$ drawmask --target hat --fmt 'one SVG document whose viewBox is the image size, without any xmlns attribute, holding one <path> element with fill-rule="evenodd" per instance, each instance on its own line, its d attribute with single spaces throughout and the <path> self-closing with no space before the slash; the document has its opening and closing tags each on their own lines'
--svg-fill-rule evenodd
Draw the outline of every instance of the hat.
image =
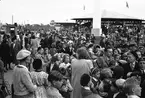
<svg viewBox="0 0 145 98">
<path fill-rule="evenodd" d="M 124 83 L 126 80 L 124 79 L 118 79 L 117 81 L 116 79 L 116 84 L 118 87 L 122 87 Z"/>
<path fill-rule="evenodd" d="M 21 50 L 17 53 L 16 59 L 17 57 L 17 60 L 21 60 L 29 56 L 31 53 L 30 51 L 23 49 Z"/>
<path fill-rule="evenodd" d="M 69 43 L 67 44 L 73 44 L 73 41 L 71 40 L 67 42 Z"/>
</svg>

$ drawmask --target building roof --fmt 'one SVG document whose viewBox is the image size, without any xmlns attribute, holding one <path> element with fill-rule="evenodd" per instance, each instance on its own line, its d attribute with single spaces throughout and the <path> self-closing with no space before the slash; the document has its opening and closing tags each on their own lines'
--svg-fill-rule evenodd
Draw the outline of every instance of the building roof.
<svg viewBox="0 0 145 98">
<path fill-rule="evenodd" d="M 115 12 L 111 11 L 103 10 L 101 14 L 101 18 L 104 19 L 117 19 L 130 20 L 144 20 L 142 19 L 137 18 L 130 16 L 126 15 Z M 89 13 L 91 14 L 88 14 L 84 16 L 78 18 L 74 18 L 71 20 L 79 20 L 77 19 L 84 20 L 93 19 L 93 13 Z"/>
</svg>

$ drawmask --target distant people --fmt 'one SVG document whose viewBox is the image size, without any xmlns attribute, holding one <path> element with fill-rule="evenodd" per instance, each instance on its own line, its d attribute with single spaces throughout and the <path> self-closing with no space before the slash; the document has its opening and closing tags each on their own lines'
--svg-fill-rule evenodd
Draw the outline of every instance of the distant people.
<svg viewBox="0 0 145 98">
<path fill-rule="evenodd" d="M 10 65 L 11 59 L 11 51 L 10 47 L 9 40 L 8 40 L 10 36 L 9 35 L 5 35 L 4 38 L 3 42 L 1 44 L 0 52 L 1 58 L 4 63 L 4 66 L 6 70 L 11 69 Z M 8 66 L 9 66 L 9 67 L 8 68 Z"/>
</svg>

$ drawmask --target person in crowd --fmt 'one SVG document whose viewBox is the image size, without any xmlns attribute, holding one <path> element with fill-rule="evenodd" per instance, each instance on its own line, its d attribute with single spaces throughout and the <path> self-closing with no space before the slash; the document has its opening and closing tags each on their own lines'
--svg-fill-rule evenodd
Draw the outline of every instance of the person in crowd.
<svg viewBox="0 0 145 98">
<path fill-rule="evenodd" d="M 14 98 L 33 98 L 34 96 L 34 92 L 36 91 L 37 87 L 37 86 L 32 83 L 32 80 L 30 76 L 30 72 L 28 70 L 28 68 L 27 68 L 31 58 L 30 59 L 31 52 L 27 50 L 23 49 L 19 51 L 16 57 L 19 62 L 19 64 L 18 65 L 14 67 L 13 78 L 13 84 L 14 94 Z"/>
<path fill-rule="evenodd" d="M 66 69 L 70 66 L 71 66 L 70 62 L 70 58 L 68 54 L 65 54 L 63 57 L 62 63 L 60 64 L 59 68 L 62 68 Z"/>
<path fill-rule="evenodd" d="M 44 63 L 49 63 L 51 61 L 52 55 L 51 57 L 50 52 L 48 48 L 44 48 Z"/>
<path fill-rule="evenodd" d="M 137 50 L 137 46 L 136 42 L 131 42 L 129 46 L 129 50 L 132 52 L 135 52 Z"/>
<path fill-rule="evenodd" d="M 94 45 L 93 48 L 94 55 L 97 57 L 100 56 L 100 46 L 98 45 Z"/>
<path fill-rule="evenodd" d="M 105 68 L 103 69 L 102 69 L 100 73 L 100 77 L 101 83 L 99 85 L 99 92 L 100 96 L 102 96 L 104 98 L 108 98 L 109 95 L 112 94 L 111 89 L 112 79 L 111 81 L 112 77 L 113 74 L 112 71 L 110 68 Z"/>
<path fill-rule="evenodd" d="M 113 64 L 114 62 L 113 66 L 117 66 L 122 64 L 121 60 L 122 62 L 121 57 L 121 55 L 119 54 L 115 54 L 114 56 L 114 60 Z"/>
<path fill-rule="evenodd" d="M 48 85 L 48 79 L 47 81 L 48 75 L 48 74 L 43 71 L 42 70 L 42 61 L 39 59 L 34 59 L 33 64 L 33 69 L 34 67 L 35 71 L 31 72 L 31 75 L 30 73 L 33 84 L 37 85 L 37 88 L 35 92 L 35 98 L 47 98 L 47 96 L 46 89 L 45 89 Z"/>
<path fill-rule="evenodd" d="M 63 79 L 63 84 L 60 90 L 60 92 L 64 98 L 70 98 L 70 94 L 73 90 L 73 89 L 70 82 L 70 75 L 68 75 L 68 70 L 63 68 L 62 69 L 61 67 L 59 72 L 65 77 L 67 78 Z"/>
<path fill-rule="evenodd" d="M 66 53 L 66 43 L 64 41 L 62 44 L 62 47 L 59 51 L 59 53 Z"/>
<path fill-rule="evenodd" d="M 124 85 L 124 89 L 127 95 L 127 98 L 140 98 L 141 94 L 141 88 L 139 84 L 138 80 L 137 80 L 134 78 L 129 78 L 125 81 Z"/>
<path fill-rule="evenodd" d="M 132 72 L 137 71 L 139 71 L 140 68 L 139 67 L 138 62 L 136 62 L 136 58 L 134 54 L 130 52 L 130 53 L 127 54 L 128 58 L 128 63 L 121 66 L 124 68 L 124 76 L 125 80 L 127 77 L 131 77 L 133 75 Z"/>
<path fill-rule="evenodd" d="M 31 43 L 30 38 L 31 35 L 27 33 L 26 32 L 24 39 L 24 45 L 26 49 L 30 46 Z"/>
<path fill-rule="evenodd" d="M 0 52 L 1 58 L 4 63 L 4 66 L 6 70 L 11 69 L 10 63 L 11 61 L 11 51 L 9 42 L 10 36 L 11 35 L 4 35 L 3 42 L 1 44 Z M 9 69 L 8 67 L 9 65 Z"/>
<path fill-rule="evenodd" d="M 119 49 L 114 49 L 113 51 L 113 55 L 115 55 L 120 54 L 118 50 Z"/>
<path fill-rule="evenodd" d="M 70 56 L 73 55 L 74 51 L 73 45 L 73 41 L 70 40 L 68 43 L 68 47 L 66 47 L 66 53 L 70 55 Z"/>
<path fill-rule="evenodd" d="M 94 46 L 91 42 L 87 47 L 87 49 L 91 58 L 91 59 L 95 59 L 93 50 L 93 46 Z"/>
<path fill-rule="evenodd" d="M 60 62 L 57 56 L 52 56 L 52 57 L 51 61 L 46 68 L 46 71 L 49 75 L 50 73 L 50 72 L 54 70 L 59 71 L 59 64 Z"/>
<path fill-rule="evenodd" d="M 138 76 L 138 78 L 139 76 L 141 80 L 140 81 L 140 85 L 142 89 L 141 93 L 141 97 L 144 98 L 145 97 L 144 92 L 145 94 L 145 58 L 143 56 L 139 61 L 140 72 L 136 72 L 136 73 Z"/>
<path fill-rule="evenodd" d="M 122 79 L 124 75 L 124 68 L 118 65 L 119 66 L 116 66 L 112 69 L 113 73 L 113 77 L 115 80 L 120 79 Z"/>
<path fill-rule="evenodd" d="M 50 50 L 51 57 L 52 56 L 54 56 L 57 52 L 56 46 L 55 43 L 52 43 Z"/>
<path fill-rule="evenodd" d="M 95 67 L 91 69 L 91 78 L 93 79 L 91 79 L 94 86 L 95 87 L 91 88 L 91 90 L 93 93 L 97 93 L 98 95 L 99 91 L 98 93 L 99 89 L 98 91 L 99 87 L 100 82 L 101 84 L 100 76 L 100 72 L 101 70 L 96 67 Z"/>
<path fill-rule="evenodd" d="M 4 66 L 4 64 L 2 60 L 1 61 L 1 56 L 0 59 L 0 72 L 4 72 L 5 71 Z"/>
<path fill-rule="evenodd" d="M 105 48 L 104 52 L 105 52 L 103 56 L 102 56 L 97 59 L 98 65 L 99 68 L 103 68 L 110 67 L 110 65 L 111 67 L 110 62 L 114 60 L 113 55 L 112 57 L 113 53 L 113 49 L 110 47 L 106 48 Z"/>
<path fill-rule="evenodd" d="M 72 98 L 82 98 L 81 91 L 80 78 L 84 73 L 88 73 L 88 75 L 91 70 L 92 67 L 93 69 L 93 64 L 91 60 L 90 59 L 89 53 L 88 53 L 86 49 L 82 47 L 83 48 L 79 48 L 77 51 L 77 59 L 73 59 L 71 63 L 72 69 L 71 84 L 74 89 L 72 92 L 71 97 Z"/>
<path fill-rule="evenodd" d="M 140 53 L 141 51 L 142 56 L 145 56 L 145 48 L 144 50 L 145 47 L 144 46 L 140 46 L 139 49 Z"/>
<path fill-rule="evenodd" d="M 81 86 L 82 91 L 81 89 L 82 98 L 103 98 L 97 94 L 93 93 L 91 90 L 91 88 L 95 87 L 94 86 L 91 80 L 91 76 L 90 78 L 89 74 L 84 74 L 81 76 L 80 83 L 82 87 Z"/>
<path fill-rule="evenodd" d="M 140 58 L 141 60 L 142 55 L 140 51 L 138 50 L 135 51 L 137 58 L 136 58 L 138 62 Z"/>
<path fill-rule="evenodd" d="M 127 96 L 123 89 L 124 89 L 124 84 L 126 80 L 122 79 L 118 79 L 115 81 L 116 87 L 117 85 L 118 92 L 116 92 L 113 96 L 113 98 L 127 98 Z"/>
<path fill-rule="evenodd" d="M 33 35 L 31 41 L 30 46 L 31 44 L 32 50 L 37 50 L 37 49 L 39 46 L 38 41 L 35 36 L 36 35 Z"/>
<path fill-rule="evenodd" d="M 60 93 L 59 91 L 61 88 L 63 84 L 63 80 L 65 77 L 58 71 L 51 71 L 48 77 L 48 81 L 51 83 L 51 87 L 50 85 L 47 89 L 46 87 L 47 94 L 47 98 L 63 98 L 63 97 Z"/>
<path fill-rule="evenodd" d="M 44 62 L 44 49 L 42 47 L 38 47 L 37 52 L 35 55 L 36 60 L 37 59 L 41 59 L 43 67 L 42 65 L 42 68 L 45 72 L 47 63 Z"/>
<path fill-rule="evenodd" d="M 17 54 L 21 49 L 21 46 L 16 36 L 15 35 L 12 39 L 13 44 L 12 42 L 11 47 L 11 51 L 12 57 L 12 61 L 16 66 L 17 64 L 16 56 Z"/>
</svg>

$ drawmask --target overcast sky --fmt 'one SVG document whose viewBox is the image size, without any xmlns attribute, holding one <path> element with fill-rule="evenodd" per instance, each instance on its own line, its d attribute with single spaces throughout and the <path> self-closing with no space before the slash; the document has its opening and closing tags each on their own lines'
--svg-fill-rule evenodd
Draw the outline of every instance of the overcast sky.
<svg viewBox="0 0 145 98">
<path fill-rule="evenodd" d="M 0 3 L 0 22 L 5 23 L 12 23 L 12 14 L 14 18 L 14 22 L 21 24 L 27 23 L 32 24 L 38 23 L 38 24 L 42 23 L 44 24 L 48 24 L 51 20 L 62 21 L 76 17 L 80 16 L 84 16 L 85 14 L 92 13 L 94 8 L 93 7 L 93 1 L 95 0 L 1 0 Z M 145 20 L 145 11 L 144 13 L 145 7 L 145 0 L 101 0 L 101 9 L 104 9 L 113 11 L 140 18 L 144 18 Z M 129 9 L 127 8 L 126 7 L 126 1 L 127 1 L 129 5 Z M 84 6 L 85 4 L 85 11 L 83 10 Z"/>
</svg>

